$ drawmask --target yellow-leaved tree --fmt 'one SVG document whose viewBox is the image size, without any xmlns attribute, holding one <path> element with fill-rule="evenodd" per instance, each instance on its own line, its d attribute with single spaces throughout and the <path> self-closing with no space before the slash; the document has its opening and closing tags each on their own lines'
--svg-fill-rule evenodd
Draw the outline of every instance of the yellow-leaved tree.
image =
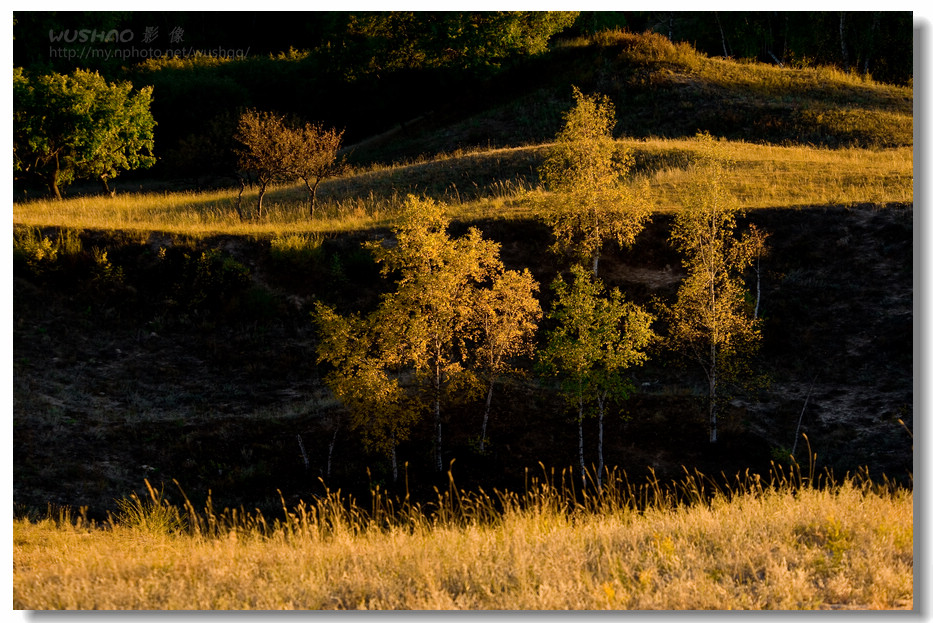
<svg viewBox="0 0 933 623">
<path fill-rule="evenodd" d="M 743 272 L 763 253 L 766 236 L 756 229 L 741 238 L 736 233 L 736 216 L 740 211 L 740 205 L 724 184 L 729 162 L 718 153 L 717 142 L 708 133 L 697 136 L 701 154 L 695 168 L 690 192 L 672 227 L 671 242 L 683 255 L 687 274 L 678 292 L 677 299 L 671 310 L 671 341 L 674 348 L 698 362 L 707 377 L 710 443 L 718 440 L 718 387 L 721 382 L 741 380 L 743 375 L 751 379 L 747 363 L 760 341 L 760 322 L 748 308 Z"/>
<path fill-rule="evenodd" d="M 400 425 L 379 424 L 398 438 L 411 422 L 428 412 L 433 416 L 435 470 L 443 470 L 443 428 L 442 405 L 451 400 L 464 401 L 479 393 L 482 379 L 488 384 L 486 422 L 493 384 L 506 371 L 508 360 L 528 348 L 541 309 L 533 296 L 538 287 L 529 272 L 506 271 L 499 259 L 499 245 L 484 239 L 478 230 L 472 227 L 464 237 L 450 238 L 443 204 L 410 196 L 394 230 L 394 240 L 368 244 L 385 277 L 394 279 L 395 290 L 385 293 L 377 309 L 364 319 L 346 320 L 322 305 L 317 310 L 318 324 L 324 334 L 319 356 L 339 369 L 326 378 L 334 391 L 348 407 L 364 414 L 378 413 L 377 420 L 401 418 Z M 405 372 L 416 381 L 400 394 L 398 380 Z M 355 398 L 367 401 L 367 392 L 373 393 L 369 405 L 360 405 Z"/>
<path fill-rule="evenodd" d="M 564 114 L 564 125 L 539 172 L 542 179 L 551 194 L 543 207 L 542 216 L 552 228 L 555 239 L 554 250 L 561 252 L 569 252 L 580 260 L 592 263 L 593 274 L 597 276 L 600 257 L 605 242 L 613 239 L 623 248 L 631 245 L 650 217 L 652 208 L 646 183 L 637 184 L 627 178 L 634 163 L 633 154 L 613 138 L 612 132 L 616 123 L 615 108 L 606 95 L 587 96 L 574 86 L 575 105 Z"/>
<path fill-rule="evenodd" d="M 532 339 L 542 312 L 537 296 L 538 284 L 527 269 L 521 271 L 505 270 L 500 265 L 495 269 L 490 286 L 477 289 L 473 305 L 473 356 L 478 374 L 486 382 L 487 392 L 479 448 L 480 453 L 485 452 L 486 434 L 495 383 L 503 376 L 517 371 L 511 362 L 515 357 L 532 354 L 534 346 Z"/>
<path fill-rule="evenodd" d="M 398 380 L 398 371 L 392 369 L 381 355 L 379 348 L 378 327 L 373 325 L 374 318 L 361 318 L 357 315 L 343 316 L 318 301 L 313 313 L 320 335 L 317 353 L 319 363 L 327 362 L 331 366 L 324 378 L 326 384 L 347 409 L 350 419 L 350 427 L 360 433 L 364 446 L 370 450 L 387 455 L 390 459 L 394 483 L 398 478 L 397 445 L 408 438 L 411 428 L 416 421 L 416 414 Z"/>
</svg>

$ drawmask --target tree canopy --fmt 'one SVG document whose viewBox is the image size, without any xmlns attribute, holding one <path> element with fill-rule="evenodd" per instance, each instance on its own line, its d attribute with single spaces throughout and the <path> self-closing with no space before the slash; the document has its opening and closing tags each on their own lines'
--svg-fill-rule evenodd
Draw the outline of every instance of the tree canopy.
<svg viewBox="0 0 933 623">
<path fill-rule="evenodd" d="M 343 133 L 319 124 L 290 122 L 284 115 L 263 111 L 249 110 L 241 115 L 234 138 L 236 142 L 235 152 L 238 159 L 238 168 L 245 173 L 254 175 L 259 186 L 256 213 L 258 218 L 262 216 L 262 202 L 269 184 L 301 178 L 305 183 L 310 197 L 310 213 L 313 218 L 317 187 L 322 180 L 336 171 L 338 153 Z"/>
<path fill-rule="evenodd" d="M 53 196 L 61 199 L 61 189 L 76 179 L 99 179 L 109 193 L 108 180 L 115 178 L 122 171 L 151 167 L 155 163 L 153 133 L 155 122 L 150 111 L 153 90 L 147 86 L 135 92 L 130 82 L 109 83 L 97 73 L 78 69 L 68 76 L 56 73 L 30 76 L 20 68 L 14 68 L 13 83 L 14 107 L 13 115 L 14 159 L 14 175 L 34 177 L 44 182 Z"/>
<path fill-rule="evenodd" d="M 579 12 L 545 11 L 450 12 L 431 13 L 398 11 L 394 12 L 366 12 L 349 15 L 347 33 L 360 47 L 366 49 L 373 70 L 391 70 L 445 67 L 449 66 L 467 68 L 498 65 L 512 56 L 534 55 L 544 52 L 551 36 L 573 25 Z"/>
<path fill-rule="evenodd" d="M 652 213 L 646 185 L 635 185 L 626 178 L 634 162 L 631 152 L 614 140 L 612 132 L 616 122 L 615 109 L 609 98 L 603 95 L 587 96 L 574 86 L 573 92 L 575 104 L 564 116 L 564 124 L 557 136 L 555 144 L 541 168 L 541 176 L 546 186 L 552 193 L 543 210 L 543 219 L 553 227 L 556 251 L 568 251 L 581 260 L 592 262 L 594 275 L 598 273 L 598 263 L 605 241 L 614 240 L 623 248 L 631 245 Z"/>
<path fill-rule="evenodd" d="M 528 271 L 507 271 L 498 257 L 499 245 L 486 239 L 473 227 L 463 236 L 451 239 L 442 203 L 410 196 L 395 228 L 393 240 L 367 244 L 386 277 L 394 280 L 394 289 L 384 294 L 378 308 L 362 319 L 344 318 L 322 305 L 315 313 L 323 335 L 319 358 L 336 366 L 340 370 L 327 376 L 328 382 L 349 409 L 371 414 L 379 430 L 390 430 L 397 441 L 410 422 L 429 412 L 433 417 L 435 471 L 443 470 L 443 405 L 451 400 L 467 400 L 478 394 L 483 379 L 488 387 L 486 418 L 493 384 L 508 368 L 508 359 L 530 351 L 530 341 L 541 313 L 534 295 L 538 286 Z M 402 406 L 406 410 L 397 430 L 383 421 Z M 398 393 L 399 377 L 405 374 L 412 380 L 405 395 Z"/>
</svg>

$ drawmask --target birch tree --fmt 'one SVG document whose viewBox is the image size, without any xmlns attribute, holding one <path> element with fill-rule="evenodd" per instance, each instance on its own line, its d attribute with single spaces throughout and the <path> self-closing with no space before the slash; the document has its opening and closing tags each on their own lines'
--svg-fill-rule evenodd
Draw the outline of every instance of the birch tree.
<svg viewBox="0 0 933 623">
<path fill-rule="evenodd" d="M 317 351 L 318 363 L 329 363 L 332 369 L 323 377 L 326 384 L 349 412 L 351 428 L 359 432 L 365 447 L 370 450 L 384 454 L 390 459 L 394 483 L 398 477 L 397 445 L 407 439 L 417 418 L 398 380 L 398 375 L 390 369 L 380 351 L 380 342 L 377 336 L 378 327 L 373 326 L 373 318 L 361 318 L 356 315 L 345 317 L 319 302 L 313 313 L 321 338 Z"/>
<path fill-rule="evenodd" d="M 745 301 L 747 292 L 742 277 L 743 272 L 763 250 L 765 237 L 756 230 L 742 239 L 736 235 L 736 216 L 741 207 L 725 186 L 726 162 L 716 154 L 716 142 L 707 133 L 697 137 L 703 154 L 694 172 L 693 186 L 683 207 L 676 217 L 671 231 L 671 242 L 683 255 L 687 274 L 678 292 L 677 299 L 671 311 L 671 337 L 674 346 L 698 362 L 707 377 L 710 443 L 718 441 L 718 387 L 724 376 L 732 381 L 742 361 L 754 352 L 760 340 L 759 321 L 750 315 Z"/>
<path fill-rule="evenodd" d="M 444 214 L 443 206 L 432 200 L 409 197 L 399 224 L 395 230 L 396 244 L 388 247 L 378 243 L 369 245 L 385 276 L 397 275 L 396 290 L 385 295 L 378 311 L 385 357 L 392 365 L 410 365 L 419 380 L 425 381 L 428 388 L 427 402 L 434 420 L 434 451 L 436 472 L 443 470 L 443 432 L 442 403 L 445 395 L 466 399 L 478 388 L 476 376 L 465 364 L 465 347 L 473 318 L 476 289 L 489 280 L 499 266 L 498 245 L 483 239 L 478 230 L 472 228 L 463 238 L 451 239 L 447 232 L 449 221 Z"/>
<path fill-rule="evenodd" d="M 653 317 L 640 307 L 624 300 L 618 289 L 614 289 L 606 296 L 601 281 L 580 265 L 571 268 L 572 280 L 569 284 L 560 277 L 552 284 L 556 297 L 548 316 L 557 326 L 548 332 L 546 346 L 539 354 L 539 362 L 544 372 L 558 381 L 561 394 L 575 408 L 578 428 L 578 456 L 583 485 L 586 486 L 583 431 L 584 416 L 595 409 L 598 418 L 597 483 L 600 487 L 603 467 L 603 427 L 607 401 L 628 398 L 634 389 L 625 372 L 646 360 L 645 348 L 654 336 L 650 328 Z"/>
<path fill-rule="evenodd" d="M 499 265 L 490 287 L 477 290 L 473 306 L 474 321 L 474 357 L 479 374 L 486 383 L 487 391 L 479 447 L 480 453 L 485 452 L 486 432 L 490 414 L 494 387 L 496 383 L 502 376 L 514 371 L 509 359 L 523 355 L 531 355 L 533 351 L 532 338 L 542 313 L 540 305 L 535 296 L 539 286 L 527 269 L 520 271 L 503 271 Z"/>
<path fill-rule="evenodd" d="M 568 252 L 592 264 L 592 273 L 597 276 L 600 257 L 605 242 L 615 240 L 622 249 L 631 245 L 650 217 L 651 207 L 648 197 L 647 184 L 636 184 L 626 180 L 634 163 L 633 154 L 613 139 L 612 132 L 616 122 L 614 106 L 606 95 L 587 96 L 574 86 L 575 105 L 564 115 L 564 126 L 558 134 L 556 141 L 540 171 L 541 178 L 551 193 L 542 217 L 553 228 L 555 252 Z"/>
<path fill-rule="evenodd" d="M 499 257 L 499 245 L 484 239 L 474 227 L 464 236 L 452 239 L 447 232 L 449 223 L 441 203 L 409 196 L 391 240 L 367 244 L 381 266 L 383 276 L 394 281 L 394 289 L 384 294 L 377 309 L 364 318 L 343 318 L 321 305 L 315 314 L 323 335 L 318 357 L 335 365 L 336 370 L 326 378 L 336 394 L 363 419 L 373 420 L 366 430 L 385 431 L 378 439 L 391 449 L 417 419 L 428 413 L 433 419 L 434 468 L 439 472 L 443 470 L 443 406 L 453 400 L 468 400 L 479 393 L 484 380 L 487 392 L 484 434 L 495 381 L 509 370 L 509 359 L 531 351 L 530 340 L 542 311 L 534 296 L 538 286 L 528 271 L 506 271 Z M 404 376 L 414 379 L 403 388 L 398 380 Z M 401 419 L 397 425 L 390 422 L 393 418 Z"/>
</svg>

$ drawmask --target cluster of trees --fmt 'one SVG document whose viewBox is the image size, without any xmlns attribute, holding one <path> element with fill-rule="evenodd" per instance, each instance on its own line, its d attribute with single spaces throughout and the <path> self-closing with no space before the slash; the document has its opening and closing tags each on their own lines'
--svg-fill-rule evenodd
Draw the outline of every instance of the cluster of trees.
<svg viewBox="0 0 933 623">
<path fill-rule="evenodd" d="M 783 66 L 834 65 L 846 71 L 858 72 L 886 82 L 908 83 L 912 75 L 912 13 L 904 11 L 749 11 L 706 12 L 655 12 L 650 14 L 650 24 L 655 31 L 668 36 L 671 40 L 688 42 L 707 55 L 751 59 Z"/>
<path fill-rule="evenodd" d="M 152 87 L 135 90 L 130 82 L 109 83 L 99 73 L 78 69 L 67 75 L 55 73 L 30 76 L 20 68 L 13 68 L 13 159 L 14 179 L 41 182 L 53 197 L 62 199 L 62 189 L 78 179 L 98 179 L 109 196 L 115 194 L 108 183 L 124 171 L 150 167 L 157 161 L 153 154 L 155 121 L 151 112 Z M 256 181 L 259 189 L 256 213 L 261 218 L 263 197 L 270 183 L 300 179 L 305 183 L 310 199 L 310 214 L 313 219 L 318 184 L 340 168 L 337 158 L 344 132 L 318 124 L 293 122 L 276 113 L 248 110 L 239 116 L 235 131 L 230 131 L 236 161 L 228 163 L 230 175 L 237 171 L 241 184 L 241 195 L 247 179 Z"/>
<path fill-rule="evenodd" d="M 343 132 L 320 124 L 306 123 L 302 125 L 288 122 L 283 115 L 252 110 L 241 114 L 235 136 L 239 171 L 256 179 L 259 191 L 255 216 L 261 219 L 263 198 L 270 183 L 300 179 L 306 184 L 310 199 L 310 217 L 314 217 L 316 194 L 319 183 L 338 169 L 337 156 L 340 148 Z M 246 180 L 241 176 L 241 197 Z"/>
<path fill-rule="evenodd" d="M 315 314 L 323 338 L 317 356 L 334 367 L 325 379 L 336 395 L 349 405 L 354 426 L 362 430 L 365 441 L 393 457 L 393 473 L 398 474 L 394 458 L 397 443 L 406 439 L 412 425 L 424 411 L 433 414 L 435 468 L 442 470 L 443 419 L 442 406 L 449 402 L 469 399 L 485 388 L 487 409 L 481 439 L 484 435 L 494 387 L 499 376 L 508 372 L 511 358 L 527 351 L 541 310 L 535 295 L 538 286 L 528 271 L 507 271 L 500 260 L 498 244 L 485 240 L 475 228 L 462 238 L 450 239 L 443 206 L 429 199 L 408 198 L 407 208 L 396 227 L 394 244 L 389 246 L 376 242 L 369 245 L 385 276 L 396 276 L 396 290 L 383 296 L 380 306 L 366 317 L 344 317 L 320 303 Z M 402 380 L 408 375 L 412 380 L 412 392 L 402 391 Z"/>
<path fill-rule="evenodd" d="M 394 279 L 394 290 L 384 295 L 377 309 L 366 315 L 343 315 L 320 302 L 313 313 L 321 335 L 317 360 L 330 366 L 324 380 L 348 409 L 352 423 L 369 447 L 390 456 L 397 477 L 396 448 L 425 413 L 433 416 L 435 469 L 443 470 L 443 408 L 454 401 L 477 400 L 484 390 L 486 395 L 479 449 L 484 447 L 495 383 L 504 375 L 519 371 L 518 360 L 533 361 L 540 380 L 560 392 L 577 418 L 579 463 L 585 484 L 583 421 L 589 413 L 598 417 L 597 486 L 603 471 L 603 422 L 610 408 L 632 394 L 631 370 L 647 361 L 649 345 L 662 340 L 654 331 L 655 315 L 626 299 L 616 287 L 609 291 L 598 276 L 599 256 L 607 240 L 630 246 L 651 215 L 646 189 L 626 179 L 633 158 L 613 140 L 614 110 L 608 98 L 574 91 L 575 105 L 567 113 L 555 147 L 541 170 L 549 188 L 544 214 L 553 227 L 556 248 L 576 259 L 568 273 L 553 282 L 554 301 L 545 316 L 535 295 L 540 287 L 528 271 L 506 270 L 499 259 L 499 246 L 472 229 L 462 238 L 450 238 L 443 204 L 410 196 L 392 239 L 368 244 L 386 277 Z M 700 135 L 695 189 L 676 220 L 670 240 L 682 252 L 688 274 L 669 312 L 667 344 L 695 357 L 709 378 L 710 442 L 717 442 L 717 388 L 724 378 L 740 376 L 760 337 L 757 317 L 751 313 L 745 300 L 744 271 L 764 251 L 765 235 L 754 230 L 739 238 L 735 232 L 737 203 L 723 188 L 724 162 L 717 156 L 714 138 Z M 548 327 L 538 348 L 535 333 L 543 316 Z"/>
<path fill-rule="evenodd" d="M 160 146 L 160 162 L 151 174 L 169 176 L 206 175 L 227 176 L 236 158 L 233 136 L 242 109 L 274 110 L 324 122 L 327 126 L 350 128 L 346 141 L 353 142 L 432 111 L 450 110 L 452 91 L 463 108 L 490 104 L 488 98 L 471 100 L 470 93 L 503 93 L 502 84 L 489 85 L 493 75 L 545 51 L 555 39 L 622 27 L 634 32 L 656 31 L 676 42 L 686 42 L 705 53 L 797 66 L 832 64 L 890 82 L 909 83 L 912 78 L 912 17 L 910 12 L 609 12 L 408 12 L 229 13 L 169 12 L 19 12 L 14 14 L 14 64 L 32 75 L 70 75 L 75 66 L 101 74 L 109 83 L 153 86 L 152 114 L 159 123 L 153 129 Z M 250 50 L 247 56 L 231 63 L 212 56 L 127 58 L 112 54 L 121 47 Z M 74 42 L 77 32 L 125 33 L 130 43 Z M 54 54 L 49 50 L 80 46 L 102 54 Z M 157 38 L 147 44 L 143 40 L 147 31 Z M 376 97 L 381 101 L 377 111 L 369 103 Z"/>
</svg>

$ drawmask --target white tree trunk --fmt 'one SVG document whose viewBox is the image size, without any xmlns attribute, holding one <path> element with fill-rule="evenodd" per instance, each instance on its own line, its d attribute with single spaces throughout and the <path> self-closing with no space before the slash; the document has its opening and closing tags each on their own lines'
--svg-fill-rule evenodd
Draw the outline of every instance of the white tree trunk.
<svg viewBox="0 0 933 623">
<path fill-rule="evenodd" d="M 710 432 L 710 443 L 716 443 L 718 439 L 718 430 L 716 396 L 716 375 L 717 371 L 716 366 L 716 348 L 715 343 L 711 346 L 711 363 L 709 377 L 709 410 Z"/>
<path fill-rule="evenodd" d="M 435 365 L 434 392 L 434 408 L 435 430 L 435 467 L 437 472 L 441 473 L 443 469 L 442 448 L 442 426 L 440 412 L 440 365 L 438 361 Z"/>
<path fill-rule="evenodd" d="M 586 475 L 584 457 L 583 426 L 583 402 L 582 391 L 579 400 L 578 425 L 578 439 L 579 461 L 581 472 L 581 479 L 584 490 L 586 486 Z"/>
<path fill-rule="evenodd" d="M 484 453 L 487 425 L 491 407 L 491 403 L 494 385 L 494 379 L 491 379 L 489 385 L 485 407 L 480 443 L 480 453 Z"/>
<path fill-rule="evenodd" d="M 604 425 L 604 409 L 606 397 L 605 391 L 598 399 L 599 403 L 598 426 L 598 450 L 597 473 L 596 477 L 597 485 L 601 490 L 602 478 L 602 473 L 604 465 L 603 453 Z"/>
</svg>

